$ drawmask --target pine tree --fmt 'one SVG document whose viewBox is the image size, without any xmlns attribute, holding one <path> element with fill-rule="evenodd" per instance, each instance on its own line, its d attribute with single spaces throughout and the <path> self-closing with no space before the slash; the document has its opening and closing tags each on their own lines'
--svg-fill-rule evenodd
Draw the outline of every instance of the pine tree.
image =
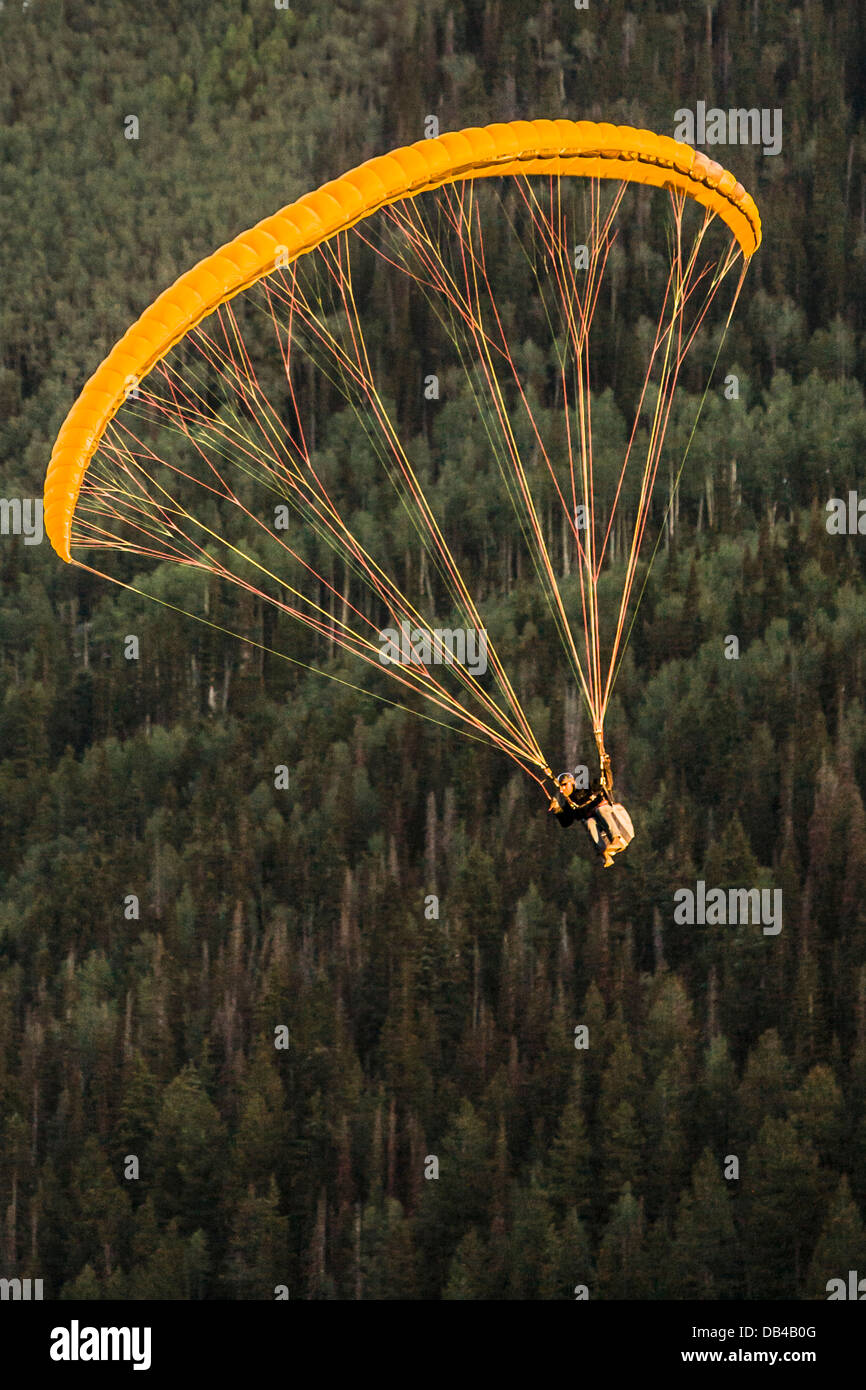
<svg viewBox="0 0 866 1390">
<path fill-rule="evenodd" d="M 741 1253 L 734 1222 L 730 1185 L 723 1176 L 723 1159 L 706 1148 L 693 1170 L 691 1187 L 681 1193 L 675 1224 L 675 1239 L 665 1288 L 667 1297 L 716 1300 L 735 1296 L 738 1291 L 738 1267 L 741 1262 Z"/>
<path fill-rule="evenodd" d="M 630 1184 L 626 1182 L 602 1236 L 598 1256 L 597 1284 L 599 1297 L 606 1299 L 640 1299 L 646 1297 L 650 1286 L 650 1275 L 646 1267 L 643 1205 L 633 1196 Z"/>
<path fill-rule="evenodd" d="M 843 1279 L 847 1291 L 849 1271 L 857 1271 L 858 1280 L 866 1275 L 866 1233 L 861 1215 L 852 1197 L 847 1176 L 843 1175 L 830 1205 L 826 1220 L 813 1252 L 806 1285 L 806 1298 L 825 1299 L 828 1294 L 828 1282 L 833 1279 Z"/>
<path fill-rule="evenodd" d="M 768 1118 L 742 1164 L 741 1175 L 746 1194 L 742 1230 L 747 1257 L 746 1272 L 747 1298 L 802 1298 L 810 1255 L 824 1220 L 828 1193 L 826 1176 L 821 1172 L 818 1157 L 810 1143 L 801 1139 L 790 1121 Z"/>
</svg>

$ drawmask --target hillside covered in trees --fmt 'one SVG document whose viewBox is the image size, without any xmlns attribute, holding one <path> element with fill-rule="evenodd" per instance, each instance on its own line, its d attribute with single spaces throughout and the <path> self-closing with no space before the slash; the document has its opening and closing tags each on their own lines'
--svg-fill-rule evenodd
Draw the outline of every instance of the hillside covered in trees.
<svg viewBox="0 0 866 1390">
<path fill-rule="evenodd" d="M 44 1278 L 48 1298 L 264 1299 L 279 1285 L 305 1299 L 561 1299 L 585 1284 L 592 1299 L 826 1298 L 827 1280 L 866 1270 L 866 540 L 828 532 L 826 502 L 858 491 L 866 452 L 866 19 L 843 0 L 561 5 L 504 0 L 314 3 L 288 10 L 234 0 L 207 6 L 37 1 L 0 8 L 0 354 L 0 448 L 4 498 L 38 498 L 56 430 L 84 381 L 137 314 L 183 270 L 242 229 L 366 158 L 421 137 L 431 113 L 444 130 L 538 115 L 610 120 L 673 133 L 676 110 L 698 102 L 782 110 L 782 150 L 713 149 L 756 196 L 765 226 L 669 519 L 663 494 L 652 519 L 660 543 L 610 709 L 609 742 L 638 836 L 610 873 L 601 873 L 580 836 L 551 828 L 535 788 L 492 751 L 272 656 L 254 644 L 262 616 L 209 591 L 210 612 L 245 625 L 246 643 L 61 563 L 48 544 L 0 535 L 0 1276 Z M 525 705 L 563 767 L 592 735 L 549 632 L 534 575 L 504 543 L 507 504 L 481 457 L 463 401 L 424 405 L 425 344 L 408 311 L 372 291 L 373 347 L 393 365 L 391 388 L 432 464 L 440 508 L 467 518 L 458 560 L 476 579 Z M 697 883 L 782 889 L 783 930 L 678 924 L 673 895 Z M 597 418 L 618 438 L 636 312 L 623 265 Z M 394 541 L 393 564 L 411 569 L 385 483 L 371 481 L 362 504 Z M 348 422 L 323 398 L 316 413 L 319 449 L 339 460 Z M 695 415 L 700 383 L 685 378 L 674 435 Z M 549 547 L 573 602 L 565 550 L 552 532 Z M 267 645 L 293 651 L 294 633 L 277 623 Z M 314 643 L 304 655 L 356 679 Z M 135 632 L 142 659 L 125 660 L 124 635 Z"/>
</svg>

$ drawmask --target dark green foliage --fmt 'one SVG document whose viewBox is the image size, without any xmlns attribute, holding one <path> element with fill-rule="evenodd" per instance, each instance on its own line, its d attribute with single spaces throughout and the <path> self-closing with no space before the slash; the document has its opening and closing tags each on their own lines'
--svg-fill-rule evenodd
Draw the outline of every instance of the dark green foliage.
<svg viewBox="0 0 866 1390">
<path fill-rule="evenodd" d="M 828 538 L 823 505 L 862 483 L 866 306 L 866 29 L 858 5 L 726 0 L 716 5 L 567 5 L 401 3 L 131 6 L 70 0 L 0 10 L 3 258 L 0 287 L 0 452 L 6 496 L 38 496 L 53 436 L 79 387 L 130 322 L 180 271 L 251 223 L 370 155 L 421 136 L 428 113 L 445 129 L 526 115 L 588 116 L 671 130 L 674 110 L 697 99 L 784 107 L 783 153 L 767 160 L 750 147 L 719 152 L 759 199 L 765 230 L 720 366 L 741 379 L 737 402 L 712 386 L 610 709 L 610 741 L 638 838 L 609 876 L 591 864 L 583 836 L 549 826 L 534 788 L 494 754 L 266 655 L 251 642 L 294 652 L 286 623 L 213 586 L 210 612 L 251 639 L 241 644 L 60 564 L 48 549 L 0 536 L 0 1275 L 44 1278 L 47 1296 L 74 1299 L 331 1298 L 570 1299 L 583 1284 L 598 1298 L 824 1297 L 828 1279 L 866 1272 L 866 661 L 864 537 Z M 508 668 L 551 755 L 581 758 L 563 664 L 469 402 L 451 382 L 436 410 L 420 400 L 427 318 L 373 290 L 371 348 L 442 514 L 465 523 L 456 555 L 503 633 Z M 618 277 L 597 353 L 598 476 L 614 480 L 649 313 L 646 285 Z M 401 581 L 421 563 L 403 518 L 352 431 L 352 417 L 322 395 L 313 424 L 325 466 L 349 479 L 360 530 L 382 519 Z M 675 924 L 673 892 L 701 878 L 710 886 L 783 887 L 784 930 Z M 516 296 L 505 310 L 542 419 L 553 419 L 537 306 Z M 712 355 L 698 343 L 670 429 L 683 447 Z M 169 602 L 204 603 L 199 577 L 160 569 L 147 580 Z M 550 514 L 544 521 L 553 564 L 563 569 L 562 537 Z M 137 632 L 143 659 L 125 662 L 120 642 Z M 142 123 L 138 142 L 122 134 L 130 112 Z M 589 1026 L 589 1050 L 573 1048 L 577 1025 Z M 740 638 L 739 661 L 724 658 L 728 634 Z M 304 636 L 304 660 L 330 659 Z"/>
</svg>

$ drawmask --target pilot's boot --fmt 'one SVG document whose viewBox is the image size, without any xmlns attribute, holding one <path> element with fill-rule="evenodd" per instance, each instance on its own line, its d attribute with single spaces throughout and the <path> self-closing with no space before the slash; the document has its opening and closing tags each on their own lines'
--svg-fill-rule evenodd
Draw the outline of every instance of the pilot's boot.
<svg viewBox="0 0 866 1390">
<path fill-rule="evenodd" d="M 627 847 L 624 838 L 618 835 L 604 848 L 604 862 L 603 867 L 607 868 L 611 866 L 615 855 L 623 851 Z"/>
</svg>

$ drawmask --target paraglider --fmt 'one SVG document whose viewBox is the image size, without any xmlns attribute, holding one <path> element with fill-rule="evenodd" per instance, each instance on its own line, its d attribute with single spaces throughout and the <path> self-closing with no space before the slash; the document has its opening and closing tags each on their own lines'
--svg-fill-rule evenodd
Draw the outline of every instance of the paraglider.
<svg viewBox="0 0 866 1390">
<path fill-rule="evenodd" d="M 729 276 L 734 300 L 715 326 L 723 337 L 761 230 L 756 205 L 731 173 L 679 141 L 628 127 L 560 120 L 519 121 L 447 134 L 375 158 L 258 223 L 186 272 L 140 316 L 89 380 L 58 433 L 45 480 L 45 527 L 61 559 L 164 603 L 147 582 L 147 566 L 169 562 L 206 583 L 218 578 L 306 631 L 305 645 L 272 648 L 265 637 L 223 628 L 290 661 L 351 685 L 328 661 L 339 651 L 366 669 L 366 693 L 499 749 L 549 794 L 553 775 L 518 682 L 506 669 L 507 625 L 484 621 L 471 572 L 461 569 L 460 509 L 447 521 L 437 503 L 439 475 L 454 461 L 418 459 L 419 445 L 379 377 L 388 354 L 371 348 L 365 295 L 388 277 L 423 303 L 445 374 L 472 406 L 492 468 L 504 484 L 551 620 L 590 717 L 600 768 L 596 802 L 575 801 L 560 778 L 550 804 L 561 824 L 582 819 L 607 866 L 635 833 L 627 813 L 614 801 L 603 725 L 634 617 L 641 544 L 665 522 L 651 516 L 663 443 L 685 354 L 710 324 L 709 307 Z M 626 218 L 626 193 L 649 189 L 666 207 L 665 254 L 652 263 L 662 308 L 649 339 L 647 368 L 629 404 L 631 423 L 621 463 L 596 473 L 593 410 L 600 389 L 590 351 L 605 271 Z M 354 469 L 380 464 L 393 488 L 420 560 L 400 554 L 391 518 L 369 519 L 355 493 Z M 321 399 L 352 412 L 357 426 L 344 464 L 315 443 Z M 531 381 L 522 320 L 509 299 L 521 294 L 550 332 L 541 384 Z M 456 629 L 484 635 L 485 671 L 442 650 L 441 632 Z M 407 659 L 383 661 L 379 634 L 409 627 L 414 635 Z M 205 622 L 200 591 L 187 584 L 185 612 Z M 600 600 L 600 586 L 615 562 L 619 597 Z M 119 558 L 97 571 L 97 555 L 114 551 Z M 499 284 L 493 261 L 510 271 Z"/>
<path fill-rule="evenodd" d="M 610 867 L 616 855 L 625 849 L 634 837 L 634 828 L 629 814 L 621 803 L 614 801 L 609 758 L 602 774 L 583 791 L 579 791 L 579 782 L 587 769 L 579 767 L 573 772 L 564 772 L 556 778 L 548 809 L 555 815 L 560 826 L 565 828 L 577 822 L 584 824 L 595 848 L 602 858 L 604 867 Z"/>
</svg>

